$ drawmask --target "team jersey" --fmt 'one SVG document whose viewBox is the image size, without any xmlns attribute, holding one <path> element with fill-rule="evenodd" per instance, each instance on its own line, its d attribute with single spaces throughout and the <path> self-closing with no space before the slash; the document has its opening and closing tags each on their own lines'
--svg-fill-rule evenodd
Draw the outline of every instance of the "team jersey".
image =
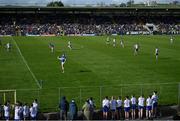
<svg viewBox="0 0 180 121">
<path fill-rule="evenodd" d="M 152 106 L 152 99 L 150 97 L 146 99 L 146 106 Z"/>
<path fill-rule="evenodd" d="M 117 102 L 117 107 L 121 107 L 122 105 L 122 100 L 118 99 Z"/>
<path fill-rule="evenodd" d="M 113 39 L 113 43 L 116 43 L 116 41 L 117 40 Z"/>
<path fill-rule="evenodd" d="M 61 60 L 60 61 L 64 63 L 66 61 L 66 57 L 63 55 L 57 59 Z"/>
<path fill-rule="evenodd" d="M 136 98 L 134 97 L 131 98 L 131 103 L 132 105 L 136 105 Z"/>
<path fill-rule="evenodd" d="M 17 106 L 15 106 L 14 117 L 15 120 L 19 120 L 20 118 L 20 108 Z"/>
<path fill-rule="evenodd" d="M 35 116 L 36 118 L 37 112 L 37 111 L 35 107 L 31 107 L 30 110 L 30 116 L 34 118 Z"/>
<path fill-rule="evenodd" d="M 10 47 L 10 43 L 7 43 L 6 46 L 9 50 Z"/>
<path fill-rule="evenodd" d="M 140 106 L 144 106 L 144 101 L 146 100 L 142 97 L 139 97 L 138 100 L 138 105 Z"/>
<path fill-rule="evenodd" d="M 103 108 L 105 106 L 109 107 L 110 102 L 109 101 L 108 99 L 104 99 L 102 103 Z"/>
<path fill-rule="evenodd" d="M 159 50 L 157 47 L 155 50 L 155 54 L 158 54 Z"/>
<path fill-rule="evenodd" d="M 29 107 L 25 105 L 24 107 L 23 105 L 23 114 L 25 117 L 29 116 Z"/>
<path fill-rule="evenodd" d="M 152 99 L 152 103 L 156 103 L 158 100 L 158 96 L 155 94 L 153 94 L 151 98 Z"/>
<path fill-rule="evenodd" d="M 54 44 L 50 43 L 49 46 L 49 47 L 54 48 Z"/>
<path fill-rule="evenodd" d="M 124 101 L 124 106 L 125 108 L 130 107 L 130 101 L 131 100 L 127 99 L 125 100 Z"/>
<path fill-rule="evenodd" d="M 110 108 L 114 110 L 116 109 L 116 107 L 117 103 L 115 99 L 114 99 L 110 101 Z"/>
<path fill-rule="evenodd" d="M 36 110 L 37 112 L 38 110 L 38 103 L 34 102 L 33 101 L 33 106 Z"/>
<path fill-rule="evenodd" d="M 135 44 L 134 47 L 136 49 L 138 49 L 138 44 Z"/>
<path fill-rule="evenodd" d="M 10 107 L 5 105 L 4 106 L 4 115 L 5 117 L 9 117 L 10 115 Z"/>
</svg>

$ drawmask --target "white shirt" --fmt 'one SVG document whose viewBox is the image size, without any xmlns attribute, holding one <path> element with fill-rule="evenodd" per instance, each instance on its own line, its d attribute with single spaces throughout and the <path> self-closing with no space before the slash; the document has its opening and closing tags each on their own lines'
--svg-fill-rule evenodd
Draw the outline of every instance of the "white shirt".
<svg viewBox="0 0 180 121">
<path fill-rule="evenodd" d="M 117 102 L 117 107 L 121 107 L 122 105 L 122 100 L 118 99 Z"/>
<path fill-rule="evenodd" d="M 36 117 L 37 113 L 37 111 L 35 107 L 31 107 L 30 110 L 30 116 L 32 117 Z"/>
<path fill-rule="evenodd" d="M 130 101 L 131 100 L 127 99 L 125 100 L 124 101 L 124 106 L 125 108 L 130 107 Z"/>
<path fill-rule="evenodd" d="M 156 55 L 158 53 L 159 49 L 157 47 L 155 50 Z"/>
<path fill-rule="evenodd" d="M 5 105 L 4 106 L 4 115 L 5 117 L 9 117 L 10 115 L 10 107 Z"/>
<path fill-rule="evenodd" d="M 20 118 L 20 114 L 19 116 L 20 112 L 20 108 L 17 106 L 15 106 L 14 118 L 15 120 L 19 120 Z"/>
<path fill-rule="evenodd" d="M 136 103 L 136 99 L 137 98 L 133 97 L 131 99 L 131 104 L 135 105 Z"/>
<path fill-rule="evenodd" d="M 151 98 L 147 98 L 146 101 L 146 106 L 152 106 L 152 99 Z"/>
<path fill-rule="evenodd" d="M 9 50 L 10 47 L 10 43 L 7 43 L 6 45 Z"/>
<path fill-rule="evenodd" d="M 34 102 L 33 103 L 33 108 L 34 106 L 37 112 L 38 110 L 38 103 Z"/>
<path fill-rule="evenodd" d="M 156 103 L 158 99 L 158 96 L 155 94 L 153 94 L 151 98 L 152 99 L 152 103 Z"/>
<path fill-rule="evenodd" d="M 110 101 L 110 108 L 115 110 L 116 109 L 116 105 L 117 103 L 115 99 L 114 99 Z"/>
<path fill-rule="evenodd" d="M 110 103 L 108 99 L 104 99 L 102 103 L 103 108 L 105 106 L 109 107 L 109 103 Z"/>
<path fill-rule="evenodd" d="M 24 116 L 28 116 L 29 114 L 29 107 L 27 106 L 23 106 L 23 114 Z"/>
<path fill-rule="evenodd" d="M 138 44 L 136 44 L 134 45 L 135 49 L 138 49 Z"/>
<path fill-rule="evenodd" d="M 115 41 L 117 40 L 113 39 L 113 43 L 117 42 Z"/>
<path fill-rule="evenodd" d="M 138 100 L 138 105 L 140 106 L 144 106 L 144 101 L 146 100 L 142 97 L 139 97 Z"/>
</svg>

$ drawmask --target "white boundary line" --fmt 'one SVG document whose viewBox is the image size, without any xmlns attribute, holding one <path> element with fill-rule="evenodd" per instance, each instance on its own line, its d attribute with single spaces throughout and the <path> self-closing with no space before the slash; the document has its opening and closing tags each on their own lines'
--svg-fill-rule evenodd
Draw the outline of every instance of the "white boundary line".
<svg viewBox="0 0 180 121">
<path fill-rule="evenodd" d="M 18 51 L 24 63 L 31 74 L 33 78 L 37 84 L 39 88 L 42 88 L 37 79 L 33 72 L 31 70 L 28 64 L 27 63 L 27 62 L 22 54 L 22 53 L 19 47 L 16 42 L 13 38 L 12 36 L 12 40 L 13 40 Z"/>
</svg>

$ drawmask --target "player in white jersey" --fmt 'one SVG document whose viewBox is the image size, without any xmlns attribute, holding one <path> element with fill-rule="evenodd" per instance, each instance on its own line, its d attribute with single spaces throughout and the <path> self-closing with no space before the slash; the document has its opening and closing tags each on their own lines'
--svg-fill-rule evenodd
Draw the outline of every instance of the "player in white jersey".
<svg viewBox="0 0 180 121">
<path fill-rule="evenodd" d="M 71 51 L 72 50 L 72 46 L 71 41 L 68 41 L 68 47 Z"/>
<path fill-rule="evenodd" d="M 20 109 L 19 104 L 16 104 L 14 112 L 14 121 L 20 121 Z"/>
<path fill-rule="evenodd" d="M 35 107 L 37 113 L 39 108 L 37 99 L 35 99 L 32 104 L 33 104 L 33 107 Z"/>
<path fill-rule="evenodd" d="M 125 115 L 125 119 L 129 119 L 129 115 L 130 107 L 130 101 L 128 96 L 126 96 L 126 99 L 124 101 L 124 107 Z"/>
<path fill-rule="evenodd" d="M 106 45 L 109 45 L 110 43 L 110 38 L 108 36 L 106 40 Z"/>
<path fill-rule="evenodd" d="M 64 53 L 62 56 L 57 57 L 57 58 L 61 63 L 62 73 L 64 73 L 64 65 L 66 61 L 66 57 Z"/>
<path fill-rule="evenodd" d="M 120 120 L 122 115 L 122 104 L 123 102 L 120 95 L 117 100 L 117 120 Z"/>
<path fill-rule="evenodd" d="M 110 100 L 109 102 L 107 95 L 103 101 L 102 100 L 103 113 L 103 119 L 106 120 L 107 120 L 108 116 L 108 113 L 110 105 Z"/>
<path fill-rule="evenodd" d="M 115 120 L 115 115 L 117 103 L 114 97 L 112 95 L 112 98 L 110 102 L 111 115 L 111 119 L 114 120 Z"/>
<path fill-rule="evenodd" d="M 143 114 L 144 104 L 145 99 L 142 94 L 138 99 L 138 106 L 139 110 L 138 115 L 139 115 L 139 119 L 142 119 L 143 118 Z"/>
<path fill-rule="evenodd" d="M 125 48 L 124 47 L 124 41 L 122 40 L 120 40 L 120 43 L 121 47 Z"/>
<path fill-rule="evenodd" d="M 10 117 L 10 106 L 9 102 L 6 102 L 3 108 L 4 110 L 4 116 L 6 121 L 9 121 Z"/>
<path fill-rule="evenodd" d="M 116 45 L 116 39 L 114 37 L 113 42 L 113 47 L 117 46 Z"/>
<path fill-rule="evenodd" d="M 26 102 L 23 107 L 23 114 L 24 120 L 28 120 L 29 118 L 29 107 Z"/>
<path fill-rule="evenodd" d="M 156 60 L 158 60 L 159 50 L 156 46 L 155 51 Z"/>
<path fill-rule="evenodd" d="M 30 114 L 31 120 L 36 120 L 37 114 L 37 110 L 33 105 L 33 103 L 30 108 Z"/>
<path fill-rule="evenodd" d="M 136 113 L 136 99 L 134 95 L 132 95 L 131 100 L 131 106 L 132 110 L 131 114 L 133 121 L 135 119 Z"/>
<path fill-rule="evenodd" d="M 153 117 L 157 117 L 157 112 L 158 100 L 157 91 L 154 91 L 152 97 L 151 96 L 152 102 L 152 113 Z"/>
<path fill-rule="evenodd" d="M 10 45 L 9 41 L 6 45 L 7 52 L 8 51 L 10 51 Z"/>
<path fill-rule="evenodd" d="M 146 100 L 146 118 L 149 119 L 151 118 L 151 114 L 152 106 L 152 101 L 151 96 L 150 94 Z"/>
<path fill-rule="evenodd" d="M 134 55 L 137 55 L 139 50 L 139 45 L 136 43 L 134 46 Z"/>
<path fill-rule="evenodd" d="M 170 40 L 170 44 L 173 44 L 173 37 L 171 36 Z"/>
<path fill-rule="evenodd" d="M 55 45 L 53 43 L 49 43 L 49 49 L 50 47 L 52 54 L 54 51 Z"/>
</svg>

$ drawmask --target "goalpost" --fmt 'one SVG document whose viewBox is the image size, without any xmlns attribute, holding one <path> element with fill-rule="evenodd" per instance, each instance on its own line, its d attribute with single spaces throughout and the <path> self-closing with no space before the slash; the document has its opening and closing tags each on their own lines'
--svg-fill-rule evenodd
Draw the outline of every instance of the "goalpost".
<svg viewBox="0 0 180 121">
<path fill-rule="evenodd" d="M 17 100 L 16 95 L 16 90 L 0 90 L 0 103 L 4 103 L 3 104 L 7 101 L 14 102 L 15 105 L 16 102 L 16 98 Z"/>
</svg>

